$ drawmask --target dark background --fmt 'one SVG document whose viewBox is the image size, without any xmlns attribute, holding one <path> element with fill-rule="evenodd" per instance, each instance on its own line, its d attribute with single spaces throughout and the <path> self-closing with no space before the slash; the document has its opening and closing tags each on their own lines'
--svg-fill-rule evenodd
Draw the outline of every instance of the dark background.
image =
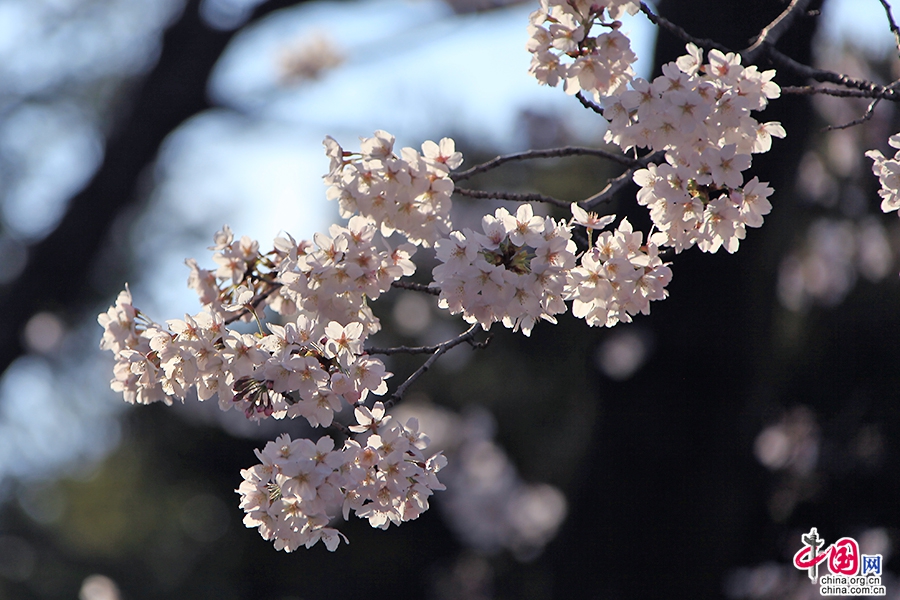
<svg viewBox="0 0 900 600">
<path fill-rule="evenodd" d="M 800 178 L 802 157 L 826 151 L 823 112 L 806 96 L 774 101 L 763 118 L 781 121 L 789 135 L 765 155 L 755 155 L 752 172 L 776 190 L 765 228 L 750 231 L 737 254 L 705 255 L 694 249 L 676 257 L 668 301 L 654 304 L 651 315 L 611 330 L 589 329 L 567 316 L 556 327 L 537 325 L 530 340 L 502 329 L 463 371 L 435 369 L 415 385 L 436 404 L 460 411 L 483 405 L 497 420 L 497 439 L 513 458 L 523 479 L 557 485 L 569 498 L 568 518 L 543 553 L 522 562 L 506 550 L 488 554 L 465 546 L 449 529 L 438 506 L 418 520 L 383 533 L 356 519 L 342 526 L 352 543 L 332 554 L 320 547 L 285 555 L 241 525 L 234 489 L 264 440 L 233 437 L 216 425 L 163 406 L 137 407 L 122 414 L 122 442 L 90 479 L 67 478 L 41 483 L 8 481 L 0 519 L 0 599 L 74 598 L 86 577 L 97 572 L 115 580 L 123 598 L 517 598 L 806 598 L 818 592 L 790 563 L 802 533 L 815 526 L 828 542 L 851 535 L 884 553 L 888 573 L 898 568 L 890 555 L 900 534 L 898 460 L 900 452 L 896 339 L 900 339 L 896 267 L 879 283 L 861 277 L 845 297 L 790 310 L 779 303 L 779 264 L 804 244 L 810 226 L 820 218 L 859 224 L 878 210 L 877 188 L 866 161 L 852 174 L 834 177 L 837 201 L 817 203 Z M 165 137 L 186 119 L 211 106 L 205 80 L 234 32 L 210 29 L 198 16 L 198 2 L 192 0 L 165 34 L 159 60 L 149 71 L 124 85 L 118 112 L 110 124 L 104 161 L 88 185 L 73 198 L 57 228 L 29 248 L 21 276 L 0 288 L 0 370 L 23 354 L 21 327 L 38 310 L 56 311 L 70 321 L 89 320 L 115 297 L 130 269 L 126 261 L 97 278 L 96 261 L 113 254 L 146 197 L 147 171 Z M 659 11 L 695 35 L 741 49 L 785 7 L 778 1 L 672 0 L 658 4 Z M 487 189 L 515 183 L 561 197 L 587 197 L 610 172 L 588 159 L 547 165 L 516 165 L 472 183 Z M 599 369 L 595 353 L 624 328 L 632 328 L 649 350 L 649 358 L 630 378 L 616 381 Z M 817 18 L 805 15 L 777 45 L 801 63 L 810 64 Z M 879 147 L 893 131 L 893 107 L 881 106 L 878 118 L 860 128 L 858 152 Z M 783 462 L 767 466 L 759 460 L 760 435 L 773 426 L 789 441 Z M 67 498 L 61 517 L 44 523 L 27 508 L 57 493 Z M 647 215 L 631 201 L 634 189 L 623 191 L 611 209 L 647 229 Z M 661 32 L 655 58 L 657 66 L 682 54 L 683 42 Z M 497 152 L 465 139 L 456 141 L 471 165 Z M 256 8 L 247 23 L 295 2 L 270 0 Z M 411 359 L 394 363 L 395 385 L 420 363 Z M 896 215 L 876 216 L 887 229 L 896 257 Z M 850 208 L 840 199 L 855 193 L 867 198 L 862 208 Z M 779 71 L 780 86 L 806 84 Z M 416 340 L 388 331 L 385 338 L 410 344 Z M 874 64 L 871 75 L 890 74 L 890 67 Z M 866 109 L 848 101 L 853 119 Z M 391 298 L 385 298 L 384 319 L 389 324 Z M 900 592 L 887 575 L 889 598 Z"/>
</svg>

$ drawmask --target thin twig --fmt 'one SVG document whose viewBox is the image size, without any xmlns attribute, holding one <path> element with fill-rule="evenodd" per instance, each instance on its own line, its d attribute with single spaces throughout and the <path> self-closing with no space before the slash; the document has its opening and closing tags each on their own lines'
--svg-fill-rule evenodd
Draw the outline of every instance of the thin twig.
<svg viewBox="0 0 900 600">
<path fill-rule="evenodd" d="M 536 193 L 526 194 L 522 194 L 507 192 L 490 192 L 479 190 L 475 190 L 464 188 L 456 188 L 453 192 L 464 196 L 481 199 L 492 199 L 509 200 L 519 202 L 543 202 L 566 208 L 570 207 L 571 203 L 548 196 Z"/>
<path fill-rule="evenodd" d="M 431 367 L 440 356 L 452 348 L 464 342 L 468 342 L 475 348 L 482 348 L 486 346 L 490 338 L 482 342 L 476 343 L 472 341 L 477 330 L 480 326 L 476 323 L 463 333 L 434 347 L 432 355 L 412 374 L 401 384 L 384 404 L 385 408 L 389 408 L 401 401 L 408 388 Z"/>
<path fill-rule="evenodd" d="M 646 166 L 651 163 L 661 161 L 665 155 L 665 151 L 659 151 L 636 160 L 634 165 L 615 178 L 609 180 L 606 186 L 598 193 L 577 203 L 586 210 L 592 209 L 601 204 L 610 201 L 619 190 L 630 182 L 635 171 Z"/>
<path fill-rule="evenodd" d="M 825 128 L 824 131 L 840 130 L 849 128 L 864 123 L 872 118 L 875 108 L 882 98 L 875 98 L 868 106 L 866 111 L 863 116 L 841 125 L 830 125 Z"/>
<path fill-rule="evenodd" d="M 575 96 L 585 108 L 587 108 L 598 114 L 602 114 L 602 107 L 592 101 L 584 96 L 583 92 L 580 91 L 575 94 Z"/>
<path fill-rule="evenodd" d="M 646 3 L 642 2 L 640 4 L 641 13 L 642 11 L 652 23 L 665 30 L 684 41 L 689 43 L 693 43 L 698 46 L 707 49 L 716 49 L 726 53 L 731 52 L 731 50 L 715 41 L 707 38 L 698 38 L 693 36 L 679 26 L 656 14 L 648 7 Z"/>
<path fill-rule="evenodd" d="M 440 346 L 440 344 L 430 346 L 400 346 L 388 348 L 382 348 L 374 347 L 365 349 L 365 352 L 370 355 L 380 355 L 409 354 L 430 354 L 436 351 Z"/>
<path fill-rule="evenodd" d="M 824 129 L 827 131 L 846 129 L 864 123 L 870 120 L 874 114 L 874 111 L 879 102 L 885 97 L 883 96 L 876 97 L 871 101 L 862 117 L 841 125 L 835 126 L 830 125 Z M 885 93 L 894 93 L 900 85 L 900 79 L 883 88 Z"/>
<path fill-rule="evenodd" d="M 796 16 L 804 11 L 809 3 L 809 0 L 792 0 L 788 7 L 774 20 L 768 25 L 762 29 L 753 44 L 741 53 L 748 65 L 754 63 L 757 56 L 760 52 L 763 44 L 774 45 L 778 40 L 791 26 Z"/>
<path fill-rule="evenodd" d="M 894 35 L 895 40 L 895 44 L 900 52 L 900 30 L 897 25 L 893 18 L 890 4 L 885 0 L 880 0 L 882 5 L 883 6 L 887 16 L 891 30 Z"/>
<path fill-rule="evenodd" d="M 439 287 L 412 282 L 404 281 L 395 281 L 391 283 L 391 287 L 401 289 L 416 291 L 426 293 L 433 295 L 440 295 L 441 291 Z"/>
<path fill-rule="evenodd" d="M 542 150 L 531 150 L 523 152 L 498 156 L 491 160 L 450 176 L 455 181 L 461 181 L 496 168 L 505 163 L 515 161 L 542 158 L 551 158 L 582 155 L 595 156 L 616 162 L 628 166 L 633 165 L 635 161 L 625 156 L 599 149 L 572 146 Z"/>
</svg>

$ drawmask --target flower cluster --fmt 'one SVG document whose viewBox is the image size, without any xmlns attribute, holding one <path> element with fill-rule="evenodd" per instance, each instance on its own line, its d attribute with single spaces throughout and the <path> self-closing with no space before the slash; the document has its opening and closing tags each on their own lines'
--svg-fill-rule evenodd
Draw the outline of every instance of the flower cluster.
<svg viewBox="0 0 900 600">
<path fill-rule="evenodd" d="M 428 499 L 434 491 L 445 489 L 435 475 L 447 462 L 440 452 L 426 460 L 423 453 L 429 443 L 427 437 L 420 433 L 416 419 L 410 419 L 405 426 L 384 413 L 380 402 L 370 411 L 364 407 L 356 408 L 357 425 L 351 431 L 367 434 L 360 440 L 347 440 L 340 450 L 334 450 L 334 441 L 328 436 L 321 437 L 316 444 L 306 439 L 293 440 L 286 434 L 267 444 L 262 451 L 255 451 L 261 463 L 240 472 L 244 479 L 237 491 L 241 497 L 240 506 L 246 513 L 244 522 L 247 527 L 257 527 L 263 539 L 274 541 L 275 548 L 290 552 L 302 546 L 309 548 L 320 540 L 333 552 L 344 536 L 328 525 L 341 513 L 346 521 L 352 510 L 359 517 L 367 519 L 372 527 L 386 529 L 391 525 L 415 519 L 429 507 Z"/>
<path fill-rule="evenodd" d="M 581 257 L 580 264 L 569 272 L 566 289 L 566 298 L 573 301 L 573 315 L 584 320 L 591 326 L 602 326 L 611 327 L 619 322 L 631 322 L 631 316 L 638 313 L 649 314 L 649 301 L 665 299 L 668 293 L 665 287 L 672 278 L 672 271 L 658 256 L 657 241 L 665 236 L 657 232 L 644 245 L 641 231 L 635 232 L 627 219 L 623 220 L 614 232 L 604 232 L 599 235 L 593 247 Z"/>
<path fill-rule="evenodd" d="M 188 282 L 189 287 L 195 290 L 205 310 L 213 314 L 239 315 L 247 321 L 253 316 L 255 307 L 261 304 L 286 317 L 302 314 L 324 323 L 334 320 L 346 325 L 354 320 L 363 323 L 370 334 L 379 331 L 380 325 L 367 303 L 367 299 L 375 299 L 389 288 L 392 282 L 414 273 L 415 265 L 410 259 L 417 249 L 409 243 L 392 247 L 379 235 L 376 226 L 363 217 L 351 218 L 346 227 L 332 225 L 328 235 L 319 233 L 314 236 L 314 244 L 308 241 L 297 242 L 290 235 L 274 239 L 274 249 L 265 255 L 260 255 L 258 242 L 245 236 L 236 242 L 228 225 L 216 234 L 213 260 L 221 266 L 215 271 L 200 268 L 194 258 L 186 261 L 191 271 Z"/>
<path fill-rule="evenodd" d="M 626 12 L 636 14 L 640 4 L 627 0 L 611 0 L 596 2 L 585 0 L 542 0 L 541 8 L 531 14 L 528 31 L 530 38 L 526 47 L 533 54 L 529 71 L 541 84 L 555 86 L 562 80 L 565 92 L 574 95 L 580 91 L 591 92 L 598 101 L 603 97 L 622 91 L 634 75 L 631 65 L 638 59 L 631 50 L 629 39 L 619 31 L 621 24 L 617 19 Z M 591 36 L 591 29 L 596 26 L 604 28 L 604 32 Z"/>
<path fill-rule="evenodd" d="M 759 72 L 755 66 L 742 67 L 740 55 L 711 50 L 708 64 L 702 64 L 702 50 L 689 43 L 688 54 L 663 67 L 663 73 L 651 82 L 636 77 L 628 91 L 603 99 L 604 115 L 610 123 L 605 139 L 627 150 L 633 147 L 646 147 L 656 151 L 665 151 L 666 163 L 658 165 L 652 163 L 634 174 L 634 180 L 641 188 L 637 201 L 649 208 L 654 225 L 669 237 L 665 242 L 679 252 L 696 244 L 705 252 L 715 252 L 721 247 L 735 253 L 747 227 L 758 227 L 771 207 L 767 198 L 773 191 L 755 178 L 745 185 L 742 173 L 751 166 L 751 154 L 769 151 L 772 137 L 784 137 L 785 131 L 778 122 L 758 123 L 750 112 L 764 109 L 770 99 L 779 97 L 780 89 L 772 80 L 775 71 Z"/>
<path fill-rule="evenodd" d="M 575 263 L 575 246 L 568 226 L 548 217 L 535 216 L 530 204 L 522 204 L 514 216 L 503 208 L 497 209 L 494 216 L 486 215 L 482 220 L 483 234 L 466 229 L 462 232 L 455 231 L 436 243 L 436 256 L 442 263 L 433 269 L 434 282 L 441 288 L 439 306 L 450 310 L 451 314 L 463 313 L 463 318 L 470 323 L 480 323 L 485 330 L 494 322 L 501 321 L 507 327 L 529 335 L 538 318 L 556 323 L 553 315 L 564 312 L 563 292 L 567 272 Z"/>
<path fill-rule="evenodd" d="M 104 332 L 101 348 L 112 351 L 117 359 L 112 385 L 128 402 L 146 404 L 157 401 L 183 400 L 193 386 L 202 401 L 216 395 L 224 411 L 237 406 L 251 418 L 304 416 L 314 425 L 331 425 L 333 411 L 340 410 L 342 400 L 353 404 L 365 399 L 369 392 L 383 394 L 386 390 L 384 365 L 362 351 L 366 336 L 380 328 L 367 303 L 388 289 L 392 282 L 416 270 L 409 258 L 416 249 L 408 243 L 393 249 L 384 242 L 376 244 L 377 228 L 361 217 L 353 217 L 347 227 L 331 226 L 331 237 L 317 233 L 315 245 L 283 237 L 275 240 L 275 249 L 264 256 L 259 253 L 259 243 L 245 237 L 236 242 L 228 226 L 216 234 L 214 261 L 221 266 L 214 272 L 199 268 L 191 259 L 189 285 L 197 291 L 204 309 L 195 315 L 167 321 L 168 327 L 153 322 L 134 307 L 129 290 L 122 291 L 115 306 L 98 318 Z M 257 320 L 261 331 L 253 335 L 229 329 L 227 324 L 240 318 Z M 282 315 L 285 324 L 268 323 L 264 332 L 261 317 L 266 305 Z"/>
<path fill-rule="evenodd" d="M 127 289 L 120 294 L 116 304 L 98 318 L 105 331 L 100 348 L 111 350 L 117 356 L 111 388 L 122 393 L 127 402 L 145 404 L 160 401 L 171 404 L 174 399 L 184 401 L 190 388 L 195 388 L 199 400 L 206 400 L 216 395 L 223 411 L 238 407 L 249 419 L 305 417 L 313 426 L 332 424 L 334 411 L 340 411 L 343 402 L 354 404 L 366 398 L 369 392 L 381 395 L 387 391 L 386 379 L 391 376 L 380 361 L 365 354 L 362 348 L 365 332 L 362 324 L 356 321 L 345 326 L 333 321 L 324 326 L 303 315 L 285 325 L 268 324 L 269 334 L 243 334 L 227 328 L 221 315 L 204 312 L 167 321 L 168 329 L 149 320 L 132 305 L 130 293 Z"/>
<path fill-rule="evenodd" d="M 355 321 L 363 323 L 370 334 L 381 329 L 378 320 L 372 313 L 367 301 L 376 299 L 390 288 L 392 282 L 415 273 L 415 265 L 410 259 L 417 249 L 411 244 L 405 243 L 393 248 L 380 235 L 375 224 L 360 215 L 351 218 L 346 227 L 331 225 L 329 235 L 315 234 L 314 239 L 317 248 L 313 249 L 308 243 L 295 244 L 292 240 L 276 240 L 276 246 L 288 250 L 279 269 L 278 281 L 282 284 L 280 295 L 288 299 L 301 313 L 324 322 L 333 320 L 345 324 Z"/>
<path fill-rule="evenodd" d="M 190 259 L 188 285 L 197 292 L 203 310 L 159 325 L 134 307 L 127 286 L 111 309 L 97 318 L 104 330 L 101 346 L 117 358 L 111 385 L 130 403 L 174 402 L 195 393 L 201 401 L 216 397 L 222 410 L 237 409 L 253 420 L 303 417 L 313 426 L 331 426 L 344 405 L 354 407 L 355 426 L 334 424 L 348 436 L 338 450 L 332 437 L 292 440 L 285 434 L 256 452 L 261 463 L 245 470 L 239 490 L 245 523 L 286 552 L 321 542 L 333 551 L 343 537 L 330 523 L 353 512 L 378 529 L 419 517 L 433 492 L 444 488 L 435 475 L 447 462 L 441 453 L 426 459 L 427 440 L 413 418 L 405 424 L 385 414 L 384 404 L 364 405 L 370 394 L 385 395 L 390 372 L 363 348 L 367 337 L 381 328 L 369 304 L 403 277 L 414 274 L 416 246 L 434 247 L 439 264 L 431 271 L 441 306 L 474 326 L 456 341 L 470 340 L 475 323 L 486 329 L 496 322 L 528 336 L 539 319 L 554 322 L 571 301 L 573 314 L 591 326 L 611 326 L 650 312 L 650 301 L 665 299 L 672 271 L 659 255 L 661 246 L 735 252 L 748 227 L 761 227 L 773 189 L 756 178 L 743 180 L 753 154 L 770 150 L 772 138 L 786 135 L 779 122 L 759 123 L 752 115 L 781 94 L 771 72 L 741 65 L 741 56 L 712 50 L 704 64 L 701 50 L 692 44 L 652 82 L 636 77 L 631 66 L 636 59 L 617 19 L 640 8 L 634 0 L 544 0 L 529 22 L 531 73 L 543 84 L 592 94 L 609 123 L 604 139 L 626 150 L 645 148 L 666 154 L 664 164 L 648 163 L 632 175 L 640 189 L 636 201 L 649 208 L 655 232 L 646 236 L 624 218 L 614 230 L 602 231 L 614 221 L 573 205 L 570 222 L 535 215 L 532 205 L 522 204 L 513 213 L 502 207 L 482 218 L 481 231 L 451 231 L 452 171 L 463 162 L 450 138 L 394 152 L 395 138 L 384 130 L 361 140 L 359 153 L 347 152 L 330 136 L 323 142 L 331 164 L 325 179 L 328 199 L 337 199 L 345 223 L 299 243 L 287 234 L 275 239 L 273 250 L 263 253 L 257 240 L 236 237 L 227 226 L 217 233 L 211 249 L 216 267 L 207 271 Z M 892 161 L 871 150 L 886 211 L 900 209 L 900 151 Z M 394 400 L 452 343 L 439 344 L 430 359 L 397 389 Z M 579 255 L 571 230 L 578 225 L 587 231 L 586 251 Z M 257 333 L 229 327 L 238 320 L 257 323 Z M 393 247 L 386 239 L 396 232 L 407 241 Z M 900 133 L 890 143 L 900 150 Z M 403 347 L 384 352 L 423 350 Z"/>
<path fill-rule="evenodd" d="M 379 224 L 384 235 L 388 236 L 394 231 L 398 231 L 414 244 L 428 247 L 450 231 L 450 197 L 455 187 L 448 173 L 462 164 L 462 155 L 455 151 L 453 139 L 444 138 L 438 143 L 427 141 L 422 145 L 422 154 L 411 148 L 402 148 L 399 158 L 393 151 L 395 137 L 379 129 L 372 138 L 361 138 L 361 148 L 358 154 L 347 152 L 330 136 L 323 141 L 331 163 L 326 179 L 328 199 L 338 199 L 341 217 L 348 218 L 357 213 Z"/>
<path fill-rule="evenodd" d="M 100 346 L 117 357 L 111 387 L 131 403 L 184 401 L 192 389 L 201 401 L 216 396 L 221 410 L 238 409 L 250 420 L 304 417 L 312 426 L 330 426 L 344 405 L 354 406 L 358 424 L 339 452 L 330 438 L 291 441 L 286 435 L 269 444 L 259 456 L 262 464 L 243 472 L 245 481 L 240 490 L 247 525 L 258 527 L 262 535 L 287 551 L 322 540 L 333 551 L 342 536 L 326 525 L 342 506 L 345 518 L 351 509 L 377 527 L 413 519 L 429 507 L 427 498 L 442 487 L 435 474 L 446 463 L 442 455 L 424 458 L 427 440 L 413 420 L 405 426 L 387 416 L 380 402 L 370 411 L 363 403 L 369 394 L 384 395 L 391 372 L 363 349 L 367 335 L 380 327 L 367 303 L 388 289 L 393 281 L 416 270 L 409 258 L 416 248 L 407 243 L 393 250 L 380 236 L 375 225 L 361 216 L 353 216 L 346 227 L 332 226 L 328 235 L 316 234 L 314 243 L 296 242 L 289 236 L 276 238 L 274 250 L 261 255 L 258 242 L 245 237 L 237 241 L 227 226 L 217 233 L 213 247 L 216 271 L 202 269 L 191 259 L 188 285 L 197 291 L 204 310 L 160 325 L 135 308 L 129 288 L 121 292 L 115 304 L 97 318 L 104 331 Z M 255 320 L 260 330 L 253 335 L 228 327 L 239 319 Z M 265 322 L 267 306 L 280 315 L 280 323 Z"/>
<path fill-rule="evenodd" d="M 633 314 L 649 314 L 649 301 L 667 298 L 665 287 L 671 279 L 671 270 L 659 256 L 659 243 L 667 238 L 659 231 L 644 244 L 642 232 L 634 232 L 626 218 L 614 232 L 603 232 L 576 265 L 575 245 L 571 238 L 571 225 L 535 216 L 530 205 L 522 204 L 514 216 L 502 208 L 482 219 L 483 234 L 467 230 L 456 232 L 436 244 L 436 254 L 441 263 L 433 271 L 434 280 L 441 290 L 439 305 L 454 314 L 462 313 L 467 322 L 481 324 L 485 330 L 498 320 L 512 330 L 520 329 L 528 336 L 538 318 L 556 323 L 554 315 L 567 311 L 565 301 L 573 301 L 573 314 L 593 326 L 612 326 L 619 322 L 630 322 Z M 613 221 L 613 216 L 598 217 L 573 204 L 573 222 L 591 231 L 602 229 Z"/>
<path fill-rule="evenodd" d="M 892 159 L 888 159 L 878 150 L 869 150 L 865 155 L 873 160 L 873 172 L 879 179 L 881 188 L 878 192 L 882 199 L 881 210 L 886 213 L 900 209 L 900 134 L 895 134 L 889 138 L 889 146 L 899 149 Z"/>
</svg>

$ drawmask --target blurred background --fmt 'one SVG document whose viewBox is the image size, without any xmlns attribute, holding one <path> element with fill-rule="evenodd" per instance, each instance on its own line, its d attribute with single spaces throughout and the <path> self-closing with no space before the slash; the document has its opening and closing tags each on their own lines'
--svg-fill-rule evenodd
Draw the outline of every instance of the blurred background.
<svg viewBox="0 0 900 600">
<path fill-rule="evenodd" d="M 867 101 L 789 96 L 772 103 L 761 119 L 782 121 L 789 135 L 755 158 L 752 172 L 776 189 L 765 228 L 750 231 L 737 255 L 684 252 L 674 263 L 669 299 L 628 325 L 592 330 L 570 317 L 536 327 L 530 339 L 497 327 L 488 350 L 456 347 L 415 385 L 396 413 L 415 416 L 451 461 L 430 512 L 398 529 L 373 530 L 357 518 L 341 526 L 352 542 L 331 555 L 322 546 L 285 555 L 242 525 L 235 490 L 256 449 L 281 432 L 319 436 L 301 423 L 248 424 L 239 412 L 220 413 L 215 403 L 130 407 L 108 388 L 112 357 L 100 352 L 97 319 L 128 281 L 137 305 L 160 322 L 198 309 L 183 259 L 211 264 L 206 247 L 224 223 L 266 245 L 282 231 L 307 239 L 339 218 L 324 196 L 322 138 L 331 134 L 346 147 L 382 128 L 396 135 L 400 146 L 453 136 L 469 167 L 500 153 L 573 144 L 601 146 L 603 122 L 559 90 L 539 87 L 527 74 L 526 18 L 537 5 L 499 0 L 0 0 L 0 528 L 0 600 L 48 598 L 93 600 L 186 598 L 293 600 L 334 597 L 459 599 L 634 598 L 814 598 L 819 592 L 790 561 L 811 526 L 829 542 L 855 536 L 863 553 L 884 555 L 888 598 L 900 598 L 897 550 L 900 539 L 900 373 L 896 340 L 900 339 L 900 220 L 878 210 L 877 184 L 864 150 L 880 148 L 900 127 L 896 108 L 884 101 L 866 124 L 825 132 L 864 115 Z M 884 84 L 898 79 L 897 49 L 879 0 L 827 0 L 795 25 L 777 46 L 799 61 Z M 542 193 L 573 201 L 593 196 L 618 170 L 592 157 L 510 164 L 472 181 L 473 188 Z M 778 0 L 668 0 L 654 6 L 693 34 L 741 49 L 786 6 Z M 431 297 L 396 289 L 374 305 L 384 327 L 372 345 L 435 343 L 462 331 L 461 322 L 440 312 Z M 684 45 L 638 16 L 625 22 L 645 77 L 682 53 Z M 626 188 L 608 209 L 647 229 L 650 221 Z M 499 205 L 454 198 L 457 228 Z M 420 357 L 389 357 L 394 386 L 421 364 Z M 416 279 L 427 283 L 432 259 L 420 250 Z M 806 84 L 779 73 L 780 85 Z"/>
</svg>

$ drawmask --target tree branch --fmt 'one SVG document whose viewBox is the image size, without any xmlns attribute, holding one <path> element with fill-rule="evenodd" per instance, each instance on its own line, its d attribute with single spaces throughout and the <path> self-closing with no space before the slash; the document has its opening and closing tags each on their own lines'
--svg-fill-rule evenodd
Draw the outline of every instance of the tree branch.
<svg viewBox="0 0 900 600">
<path fill-rule="evenodd" d="M 370 348 L 366 348 L 365 352 L 370 355 L 382 355 L 386 356 L 398 354 L 408 354 L 412 355 L 417 354 L 431 354 L 437 351 L 441 347 L 441 343 L 436 345 L 428 346 L 400 346 L 388 348 L 380 348 L 376 347 Z"/>
<path fill-rule="evenodd" d="M 439 287 L 405 281 L 395 281 L 391 283 L 391 287 L 399 289 L 403 289 L 422 292 L 434 295 L 440 295 L 441 291 Z"/>
<path fill-rule="evenodd" d="M 885 0 L 880 0 L 883 7 L 886 13 L 889 24 L 891 30 L 894 35 L 895 41 L 895 45 L 900 53 L 900 30 L 897 25 L 893 18 L 890 4 Z"/>
<path fill-rule="evenodd" d="M 665 151 L 658 151 L 636 160 L 634 165 L 615 178 L 609 180 L 606 186 L 598 193 L 578 203 L 584 209 L 589 210 L 603 203 L 610 201 L 619 190 L 630 182 L 635 171 L 645 167 L 649 164 L 661 161 L 665 155 Z"/>
<path fill-rule="evenodd" d="M 433 354 L 412 374 L 402 383 L 384 404 L 386 409 L 391 407 L 401 401 L 408 388 L 432 366 L 440 356 L 452 348 L 462 343 L 467 342 L 471 344 L 474 348 L 482 348 L 486 347 L 491 338 L 489 337 L 482 342 L 474 342 L 473 339 L 476 332 L 480 326 L 476 323 L 463 333 L 456 337 L 430 348 Z"/>
<path fill-rule="evenodd" d="M 632 166 L 636 161 L 625 156 L 599 149 L 572 146 L 543 150 L 533 150 L 512 154 L 498 156 L 491 160 L 473 167 L 465 171 L 450 176 L 455 181 L 461 181 L 496 168 L 508 162 L 541 158 L 551 158 L 582 155 L 595 156 L 616 162 L 625 166 Z"/>
<path fill-rule="evenodd" d="M 536 193 L 526 194 L 522 194 L 507 192 L 490 192 L 479 190 L 475 190 L 464 188 L 457 188 L 453 191 L 463 196 L 480 199 L 492 199 L 507 200 L 519 202 L 544 202 L 565 208 L 569 208 L 572 203 L 566 201 Z"/>
<path fill-rule="evenodd" d="M 707 49 L 716 49 L 726 53 L 731 52 L 731 50 L 713 40 L 706 38 L 698 38 L 693 36 L 679 26 L 656 14 L 651 10 L 645 2 L 640 2 L 640 9 L 652 23 L 656 25 L 661 29 L 667 31 L 687 43 L 693 43 L 698 46 Z"/>
<path fill-rule="evenodd" d="M 841 125 L 830 125 L 824 129 L 827 131 L 846 129 L 861 124 L 871 119 L 874 113 L 874 109 L 881 100 L 881 98 L 875 98 L 868 106 L 866 111 L 862 117 Z"/>
<path fill-rule="evenodd" d="M 882 97 L 893 101 L 895 92 L 888 93 L 888 88 L 869 81 L 855 79 L 843 74 L 811 67 L 798 62 L 769 45 L 765 45 L 766 54 L 778 68 L 788 71 L 796 75 L 817 81 L 830 83 L 866 92 L 860 95 L 868 97 Z"/>
<path fill-rule="evenodd" d="M 271 284 L 272 285 L 268 289 L 261 292 L 253 297 L 249 303 L 249 304 L 254 310 L 268 297 L 277 290 L 281 288 L 281 283 Z M 228 325 L 239 320 L 245 316 L 255 314 L 249 309 L 245 308 L 224 320 L 224 324 Z"/>
<path fill-rule="evenodd" d="M 814 95 L 819 94 L 840 97 L 872 98 L 882 100 L 896 101 L 900 100 L 900 94 L 891 86 L 887 87 L 879 86 L 873 90 L 848 89 L 825 87 L 803 86 L 786 86 L 781 88 L 782 94 L 805 95 Z"/>
<path fill-rule="evenodd" d="M 745 59 L 747 64 L 753 64 L 760 53 L 763 44 L 774 45 L 783 34 L 790 28 L 798 14 L 804 11 L 809 4 L 809 0 L 792 0 L 789 6 L 774 20 L 770 24 L 763 28 L 752 45 L 741 53 Z"/>
<path fill-rule="evenodd" d="M 575 96 L 585 108 L 587 108 L 598 114 L 602 115 L 602 107 L 592 101 L 585 96 L 584 96 L 583 92 L 580 91 L 575 94 Z"/>
</svg>

